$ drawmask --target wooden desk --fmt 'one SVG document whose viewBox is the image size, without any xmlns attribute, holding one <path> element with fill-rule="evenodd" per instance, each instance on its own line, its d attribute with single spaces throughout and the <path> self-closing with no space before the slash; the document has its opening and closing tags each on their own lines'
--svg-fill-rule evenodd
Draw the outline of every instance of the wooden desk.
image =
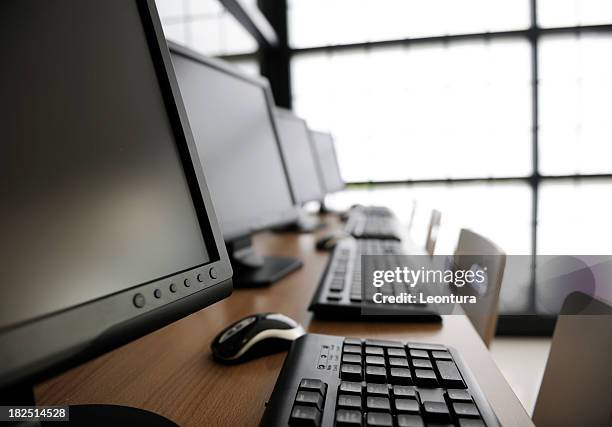
<svg viewBox="0 0 612 427">
<path fill-rule="evenodd" d="M 533 424 L 493 361 L 487 349 L 465 316 L 446 316 L 441 325 L 386 323 L 354 323 L 311 320 L 311 314 L 306 310 L 329 255 L 314 250 L 316 235 L 274 234 L 266 232 L 256 236 L 254 244 L 261 254 L 298 256 L 303 259 L 305 267 L 269 288 L 254 290 L 235 290 L 231 297 L 53 379 L 39 385 L 35 390 L 38 403 L 46 405 L 92 403 L 120 404 L 146 409 L 168 417 L 182 426 L 253 426 L 258 425 L 284 359 L 285 353 L 262 358 L 237 366 L 222 366 L 212 361 L 209 345 L 215 335 L 229 323 L 256 312 L 282 312 L 307 326 L 310 332 L 372 338 L 386 338 L 412 341 L 445 343 L 458 349 L 471 369 L 503 426 L 529 426 Z M 336 221 L 328 218 L 331 228 Z M 330 229 L 319 231 L 318 236 Z"/>
</svg>

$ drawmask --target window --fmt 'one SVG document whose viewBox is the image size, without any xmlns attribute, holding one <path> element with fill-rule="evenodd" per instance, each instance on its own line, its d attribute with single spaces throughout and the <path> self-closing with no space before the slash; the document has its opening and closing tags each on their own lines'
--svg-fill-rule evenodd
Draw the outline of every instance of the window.
<svg viewBox="0 0 612 427">
<path fill-rule="evenodd" d="M 612 2 L 609 0 L 538 0 L 538 16 L 539 24 L 543 27 L 565 27 L 600 24 L 610 24 L 612 21 Z"/>
<path fill-rule="evenodd" d="M 538 254 L 545 255 L 607 255 L 612 254 L 612 242 L 610 231 L 610 218 L 612 218 L 612 206 L 609 195 L 612 194 L 612 179 L 583 180 L 566 180 L 544 181 L 541 187 L 539 198 L 540 204 L 538 234 Z"/>
<path fill-rule="evenodd" d="M 376 181 L 507 176 L 527 176 L 531 171 L 531 117 L 530 50 L 525 39 L 514 40 L 474 41 L 404 47 L 398 46 L 367 50 L 363 48 L 336 52 L 296 53 L 292 63 L 293 104 L 296 112 L 307 119 L 311 127 L 331 130 L 334 135 L 343 176 L 346 181 Z"/>
<path fill-rule="evenodd" d="M 218 0 L 155 0 L 160 16 L 164 32 L 167 38 L 208 55 L 222 55 L 252 53 L 257 50 L 257 43 L 253 38 L 236 20 L 229 12 L 224 9 Z"/>
<path fill-rule="evenodd" d="M 529 26 L 529 0 L 333 0 L 289 0 L 288 18 L 290 45 L 295 48 L 345 44 L 418 37 L 525 29 Z"/>
<path fill-rule="evenodd" d="M 607 55 L 603 52 L 612 52 L 612 35 L 554 35 L 543 37 L 541 41 L 540 56 L 540 169 L 543 174 L 556 175 L 583 174 L 612 173 L 612 122 L 611 118 L 612 106 L 612 55 Z"/>
<path fill-rule="evenodd" d="M 382 187 L 355 188 L 329 196 L 326 204 L 335 209 L 345 209 L 356 203 L 367 205 L 379 205 L 391 207 L 407 227 L 412 211 L 412 202 L 416 202 L 415 216 L 411 234 L 417 244 L 424 245 L 431 209 L 439 209 L 443 214 L 436 251 L 437 254 L 453 254 L 461 228 L 470 228 L 492 239 L 510 255 L 527 255 L 531 253 L 530 231 L 532 195 L 528 184 L 519 182 L 498 182 L 489 184 L 473 183 L 390 185 Z M 498 227 L 501 222 L 505 227 Z"/>
</svg>

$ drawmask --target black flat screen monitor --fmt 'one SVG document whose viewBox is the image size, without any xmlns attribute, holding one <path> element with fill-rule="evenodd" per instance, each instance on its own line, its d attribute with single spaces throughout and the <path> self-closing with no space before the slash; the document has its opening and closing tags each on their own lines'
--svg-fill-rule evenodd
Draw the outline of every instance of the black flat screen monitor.
<svg viewBox="0 0 612 427">
<path fill-rule="evenodd" d="M 289 180 L 297 203 L 301 204 L 312 201 L 319 201 L 323 199 L 324 193 L 319 172 L 318 172 L 313 148 L 308 128 L 306 122 L 302 119 L 296 116 L 289 110 L 277 108 L 277 121 L 283 157 L 287 166 Z"/>
<path fill-rule="evenodd" d="M 344 189 L 345 185 L 340 173 L 334 142 L 332 135 L 328 133 L 317 131 L 311 131 L 311 135 L 317 157 L 318 162 L 326 193 L 327 194 L 339 191 Z"/>
<path fill-rule="evenodd" d="M 7 0 L 0 2 L 0 40 L 3 64 L 0 68 L 0 153 L 0 290 L 0 390 L 17 383 L 31 383 L 53 373 L 56 368 L 78 363 L 213 303 L 231 293 L 231 268 L 205 183 L 153 2 L 125 0 L 61 0 Z"/>
<path fill-rule="evenodd" d="M 287 257 L 263 257 L 256 254 L 251 243 L 251 234 L 258 230 L 294 223 L 298 216 L 298 210 L 292 195 L 280 150 L 274 114 L 274 103 L 266 80 L 245 76 L 229 65 L 203 56 L 184 47 L 170 43 L 170 51 L 180 88 L 189 118 L 199 156 L 209 185 L 214 206 L 224 235 L 235 274 L 233 283 L 237 287 L 254 287 L 270 285 L 301 266 L 301 261 Z"/>
<path fill-rule="evenodd" d="M 280 151 L 273 113 L 273 104 L 267 83 L 262 79 L 247 77 L 227 64 L 207 58 L 180 46 L 171 44 L 171 55 L 197 147 L 224 236 L 227 240 L 246 235 L 258 230 L 293 221 L 297 215 Z"/>
</svg>

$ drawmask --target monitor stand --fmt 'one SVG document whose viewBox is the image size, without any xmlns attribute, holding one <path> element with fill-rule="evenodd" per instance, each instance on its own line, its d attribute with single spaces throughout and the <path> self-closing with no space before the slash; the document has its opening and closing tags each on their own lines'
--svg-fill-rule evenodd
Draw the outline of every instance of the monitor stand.
<svg viewBox="0 0 612 427">
<path fill-rule="evenodd" d="M 302 261 L 296 258 L 275 256 L 262 256 L 256 253 L 252 245 L 251 235 L 234 239 L 226 243 L 233 270 L 233 276 L 232 280 L 235 288 L 251 288 L 268 286 L 298 269 L 302 266 Z"/>
<path fill-rule="evenodd" d="M 350 210 L 350 209 L 346 211 L 342 211 L 330 209 L 326 206 L 324 201 L 320 201 L 319 214 L 327 214 L 336 215 L 340 216 L 343 221 Z"/>
<path fill-rule="evenodd" d="M 126 406 L 95 404 L 69 405 L 69 421 L 18 421 L 1 425 L 25 427 L 57 427 L 58 425 L 70 427 L 86 427 L 129 426 L 174 427 L 178 427 L 177 424 L 162 416 L 146 410 Z M 0 391 L 0 405 L 13 407 L 36 406 L 32 384 L 19 384 Z"/>
<path fill-rule="evenodd" d="M 281 233 L 286 232 L 311 233 L 316 231 L 327 226 L 315 213 L 315 215 L 309 214 L 301 209 L 299 215 L 295 222 L 285 225 L 273 228 L 273 231 Z"/>
</svg>

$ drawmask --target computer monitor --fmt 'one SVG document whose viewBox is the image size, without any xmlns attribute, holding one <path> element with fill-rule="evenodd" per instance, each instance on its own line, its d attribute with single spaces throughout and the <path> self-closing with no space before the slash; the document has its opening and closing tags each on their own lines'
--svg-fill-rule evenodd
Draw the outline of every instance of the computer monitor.
<svg viewBox="0 0 612 427">
<path fill-rule="evenodd" d="M 197 154 L 153 1 L 121 0 L 86 1 L 7 0 L 0 3 L 0 37 L 4 46 L 0 76 L 0 104 L 2 152 L 0 159 L 0 262 L 0 404 L 25 403 L 32 398 L 31 386 L 42 379 L 163 326 L 231 294 L 232 271 Z M 30 390 L 20 396 L 17 390 Z"/>
<path fill-rule="evenodd" d="M 298 268 L 301 264 L 300 260 L 284 257 L 260 257 L 252 249 L 250 236 L 255 231 L 292 222 L 298 217 L 280 150 L 273 111 L 274 105 L 267 82 L 261 78 L 248 77 L 227 64 L 203 56 L 184 47 L 170 43 L 170 52 L 198 151 L 233 265 L 235 286 L 248 287 L 268 285 L 276 281 Z"/>
<path fill-rule="evenodd" d="M 340 173 L 337 157 L 334 145 L 333 136 L 329 133 L 311 130 L 311 135 L 317 157 L 319 168 L 326 194 L 329 194 L 344 189 L 345 185 Z"/>
<path fill-rule="evenodd" d="M 276 114 L 281 146 L 283 157 L 287 166 L 289 180 L 297 203 L 301 204 L 312 201 L 319 201 L 324 197 L 324 192 L 315 159 L 314 149 L 310 140 L 309 130 L 305 121 L 295 115 L 289 110 L 281 108 L 276 108 Z"/>
<path fill-rule="evenodd" d="M 314 150 L 307 124 L 304 120 L 296 116 L 292 111 L 277 107 L 276 116 L 282 154 L 287 168 L 288 176 L 295 199 L 299 206 L 312 201 L 322 201 L 325 194 L 316 162 Z M 299 217 L 292 225 L 280 230 L 307 232 L 312 232 L 326 225 L 316 216 L 307 214 L 305 210 L 301 209 Z"/>
</svg>

